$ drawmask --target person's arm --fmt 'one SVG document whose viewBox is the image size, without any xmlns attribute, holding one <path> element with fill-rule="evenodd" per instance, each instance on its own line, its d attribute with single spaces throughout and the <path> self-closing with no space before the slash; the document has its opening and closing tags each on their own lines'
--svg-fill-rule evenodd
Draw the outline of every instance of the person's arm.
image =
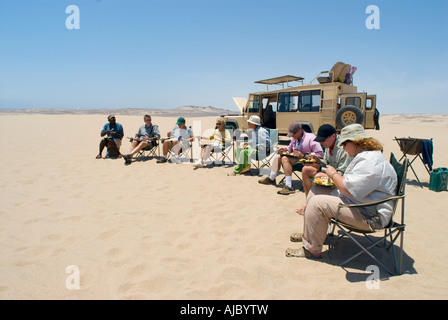
<svg viewBox="0 0 448 320">
<path fill-rule="evenodd" d="M 116 132 L 112 132 L 117 138 L 121 140 L 122 139 L 124 135 L 124 131 L 122 126 L 117 124 L 117 130 Z"/>
<path fill-rule="evenodd" d="M 154 125 L 153 134 L 154 138 L 159 139 L 160 139 L 161 135 L 159 129 L 157 125 Z"/>
<path fill-rule="evenodd" d="M 343 150 L 339 150 L 338 155 L 337 162 L 337 166 L 336 170 L 342 175 L 343 175 L 349 164 L 352 158 L 349 157 L 347 153 L 342 149 Z"/>
<path fill-rule="evenodd" d="M 313 141 L 310 143 L 311 155 L 315 155 L 320 158 L 323 158 L 324 154 L 324 152 L 320 143 L 318 142 Z"/>
<path fill-rule="evenodd" d="M 343 182 L 344 181 L 344 177 L 340 174 L 339 174 L 335 168 L 329 165 L 326 168 L 326 175 L 331 178 L 340 192 L 345 195 L 350 197 L 354 197 L 353 196 L 348 190 L 345 186 Z"/>
<path fill-rule="evenodd" d="M 100 134 L 101 137 L 105 136 L 108 132 L 107 128 L 107 124 L 106 123 L 103 127 L 103 128 Z"/>
</svg>

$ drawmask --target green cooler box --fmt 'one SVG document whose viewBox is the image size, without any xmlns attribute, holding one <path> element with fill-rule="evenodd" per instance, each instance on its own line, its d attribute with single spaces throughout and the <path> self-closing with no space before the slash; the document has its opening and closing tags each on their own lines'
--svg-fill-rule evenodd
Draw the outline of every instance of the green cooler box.
<svg viewBox="0 0 448 320">
<path fill-rule="evenodd" d="M 438 192 L 443 191 L 448 191 L 447 185 L 448 175 L 448 168 L 437 168 L 432 171 L 430 175 L 430 181 L 429 188 L 430 190 Z"/>
</svg>

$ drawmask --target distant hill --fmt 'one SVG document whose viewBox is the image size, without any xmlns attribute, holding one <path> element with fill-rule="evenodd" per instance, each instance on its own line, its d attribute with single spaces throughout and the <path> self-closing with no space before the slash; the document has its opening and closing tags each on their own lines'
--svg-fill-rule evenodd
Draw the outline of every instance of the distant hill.
<svg viewBox="0 0 448 320">
<path fill-rule="evenodd" d="M 237 111 L 233 111 L 209 106 L 208 107 L 190 106 L 183 106 L 173 109 L 142 108 L 109 108 L 87 109 L 66 109 L 60 108 L 24 109 L 0 109 L 0 113 L 5 114 L 51 114 L 55 115 L 60 114 L 97 114 L 136 115 L 140 115 L 149 114 L 155 116 L 186 116 L 190 117 L 195 116 L 217 116 L 235 113 Z"/>
</svg>

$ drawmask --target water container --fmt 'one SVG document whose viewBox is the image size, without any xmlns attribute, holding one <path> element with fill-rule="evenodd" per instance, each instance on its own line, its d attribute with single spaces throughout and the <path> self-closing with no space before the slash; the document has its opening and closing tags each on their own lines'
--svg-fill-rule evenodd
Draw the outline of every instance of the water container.
<svg viewBox="0 0 448 320">
<path fill-rule="evenodd" d="M 448 179 L 448 168 L 437 168 L 432 171 L 430 175 L 430 180 L 429 189 L 433 191 L 439 192 L 442 191 L 448 191 L 447 183 Z"/>
</svg>

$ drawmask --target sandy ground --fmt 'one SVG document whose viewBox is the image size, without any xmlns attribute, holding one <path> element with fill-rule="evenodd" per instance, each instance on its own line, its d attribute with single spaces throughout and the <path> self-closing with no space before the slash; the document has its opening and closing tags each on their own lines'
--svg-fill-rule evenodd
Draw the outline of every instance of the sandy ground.
<svg viewBox="0 0 448 320">
<path fill-rule="evenodd" d="M 285 248 L 299 246 L 289 241 L 290 233 L 302 230 L 303 219 L 293 211 L 305 202 L 303 191 L 287 196 L 277 195 L 277 187 L 261 185 L 256 182 L 266 171 L 242 176 L 228 177 L 233 165 L 218 166 L 193 170 L 191 163 L 173 164 L 157 164 L 155 159 L 144 159 L 125 167 L 123 159 L 94 159 L 98 152 L 99 134 L 107 115 L 15 115 L 1 114 L 0 119 L 0 137 L 2 178 L 0 184 L 0 299 L 427 299 L 446 299 L 448 295 L 448 270 L 446 208 L 448 192 L 435 192 L 428 189 L 430 176 L 418 158 L 414 167 L 423 184 L 422 189 L 411 171 L 407 187 L 404 275 L 390 276 L 382 270 L 379 288 L 368 288 L 366 268 L 375 263 L 364 255 L 343 268 L 335 265 L 355 249 L 347 240 L 339 243 L 331 260 L 327 257 L 318 261 L 285 257 Z M 401 157 L 401 152 L 393 137 L 434 138 L 434 167 L 448 167 L 447 139 L 448 135 L 448 115 L 439 115 L 381 115 L 381 131 L 368 131 L 383 143 L 386 159 L 393 152 Z M 133 136 L 142 123 L 142 116 L 117 115 L 117 121 L 124 126 L 125 136 Z M 186 118 L 198 135 L 214 126 L 214 117 Z M 175 117 L 153 117 L 153 123 L 158 124 L 163 136 L 174 126 Z M 128 152 L 130 143 L 124 139 L 122 151 Z M 299 188 L 299 182 L 294 179 L 294 186 Z"/>
</svg>

